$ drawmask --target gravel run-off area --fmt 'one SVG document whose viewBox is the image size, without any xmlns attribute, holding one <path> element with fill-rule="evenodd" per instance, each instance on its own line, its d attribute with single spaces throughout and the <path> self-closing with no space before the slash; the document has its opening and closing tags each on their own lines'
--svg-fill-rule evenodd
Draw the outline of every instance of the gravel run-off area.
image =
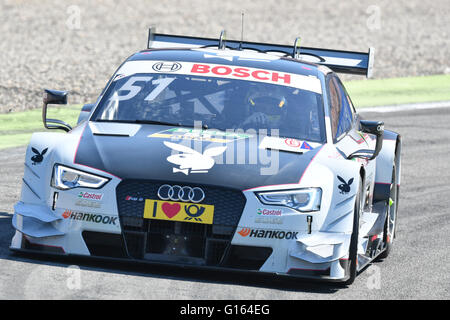
<svg viewBox="0 0 450 320">
<path fill-rule="evenodd" d="M 290 0 L 238 1 L 234 0 L 222 1 L 179 0 L 151 1 L 138 0 L 130 1 L 91 1 L 83 0 L 63 1 L 1 0 L 0 8 L 0 113 L 41 107 L 43 88 L 70 90 L 69 104 L 94 102 L 111 75 L 124 59 L 133 53 L 146 47 L 148 27 L 156 26 L 158 32 L 208 37 L 218 37 L 221 30 L 226 28 L 228 39 L 239 39 L 241 32 L 241 12 L 245 13 L 245 40 L 286 44 L 292 44 L 297 36 L 302 36 L 302 45 L 346 50 L 367 51 L 370 46 L 376 49 L 374 78 L 380 78 L 450 73 L 450 1 L 438 0 L 428 2 L 416 0 L 400 1 L 350 1 L 332 0 L 324 1 Z"/>
</svg>

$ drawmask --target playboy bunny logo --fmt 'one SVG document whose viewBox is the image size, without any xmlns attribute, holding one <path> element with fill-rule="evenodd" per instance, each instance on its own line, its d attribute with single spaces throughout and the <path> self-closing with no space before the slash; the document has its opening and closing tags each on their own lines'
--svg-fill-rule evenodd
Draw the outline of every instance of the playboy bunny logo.
<svg viewBox="0 0 450 320">
<path fill-rule="evenodd" d="M 40 152 L 36 149 L 33 146 L 31 149 L 35 154 L 36 155 L 32 156 L 31 161 L 33 161 L 32 165 L 35 165 L 42 162 L 44 158 L 43 159 L 44 154 L 48 151 L 48 148 L 46 148 L 41 152 Z"/>
<path fill-rule="evenodd" d="M 178 151 L 183 153 L 180 154 L 172 155 L 167 158 L 167 161 L 179 166 L 179 168 L 173 168 L 173 173 L 181 172 L 187 175 L 190 173 L 206 173 L 214 166 L 215 162 L 213 158 L 215 156 L 221 155 L 225 151 L 227 147 L 225 146 L 209 148 L 210 149 L 205 150 L 203 154 L 196 151 L 188 147 L 182 145 L 164 141 L 164 144 L 173 150 Z"/>
<path fill-rule="evenodd" d="M 338 189 L 339 189 L 341 194 L 346 194 L 350 192 L 351 188 L 352 187 L 350 187 L 354 180 L 352 177 L 347 183 L 342 177 L 338 176 L 336 177 L 343 183 L 339 185 L 338 184 Z"/>
</svg>

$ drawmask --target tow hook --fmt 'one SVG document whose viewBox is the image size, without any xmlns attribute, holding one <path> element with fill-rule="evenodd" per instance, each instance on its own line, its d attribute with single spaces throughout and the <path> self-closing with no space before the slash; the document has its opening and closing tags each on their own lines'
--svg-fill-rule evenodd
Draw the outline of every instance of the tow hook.
<svg viewBox="0 0 450 320">
<path fill-rule="evenodd" d="M 312 225 L 313 217 L 308 215 L 307 217 L 308 229 L 308 234 L 311 234 L 312 230 Z"/>
</svg>

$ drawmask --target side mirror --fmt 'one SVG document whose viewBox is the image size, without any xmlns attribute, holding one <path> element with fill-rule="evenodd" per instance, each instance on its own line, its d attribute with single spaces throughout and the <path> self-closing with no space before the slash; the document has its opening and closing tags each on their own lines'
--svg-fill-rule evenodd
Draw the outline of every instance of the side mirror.
<svg viewBox="0 0 450 320">
<path fill-rule="evenodd" d="M 63 130 L 67 132 L 73 129 L 71 126 L 63 121 L 55 119 L 47 119 L 47 106 L 50 104 L 67 104 L 67 97 L 68 93 L 65 91 L 50 90 L 46 89 L 44 91 L 43 104 L 42 117 L 45 129 L 59 129 Z"/>
<path fill-rule="evenodd" d="M 378 155 L 382 148 L 384 131 L 384 123 L 380 121 L 374 121 L 360 120 L 360 130 L 365 133 L 371 134 L 376 136 L 376 143 L 375 150 L 359 150 L 351 154 L 348 158 L 350 159 L 356 157 L 363 157 L 371 160 L 375 159 Z"/>
<path fill-rule="evenodd" d="M 384 131 L 384 122 L 378 121 L 373 121 L 361 120 L 360 123 L 361 127 L 361 131 L 365 133 L 372 134 L 376 136 L 376 144 L 374 152 L 372 156 L 369 160 L 371 160 L 377 157 L 382 148 Z"/>
</svg>

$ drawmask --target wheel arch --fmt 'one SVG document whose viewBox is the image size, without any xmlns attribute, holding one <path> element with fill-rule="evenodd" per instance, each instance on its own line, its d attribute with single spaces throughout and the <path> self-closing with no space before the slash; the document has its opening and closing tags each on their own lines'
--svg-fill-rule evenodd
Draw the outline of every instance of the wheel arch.
<svg viewBox="0 0 450 320">
<path fill-rule="evenodd" d="M 378 201 L 389 200 L 390 189 L 392 180 L 392 169 L 394 165 L 396 169 L 397 183 L 400 186 L 401 168 L 401 157 L 402 139 L 401 135 L 393 131 L 385 130 L 383 140 L 383 146 L 376 160 L 376 172 L 374 192 L 374 202 Z"/>
</svg>

